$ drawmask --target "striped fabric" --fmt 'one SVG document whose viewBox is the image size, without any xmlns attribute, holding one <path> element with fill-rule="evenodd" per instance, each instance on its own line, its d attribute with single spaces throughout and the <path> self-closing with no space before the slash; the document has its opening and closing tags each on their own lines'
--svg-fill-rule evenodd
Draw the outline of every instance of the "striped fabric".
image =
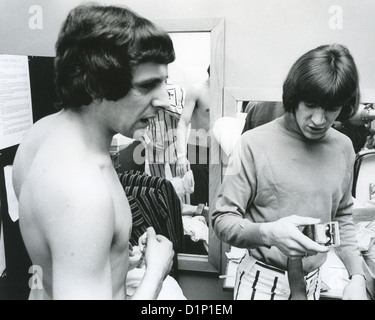
<svg viewBox="0 0 375 320">
<path fill-rule="evenodd" d="M 147 156 L 149 163 L 175 163 L 177 159 L 176 143 L 177 137 L 176 132 L 179 119 L 175 117 L 167 112 L 163 110 L 159 110 L 157 114 L 156 119 L 150 125 L 148 129 L 152 142 L 150 146 L 147 150 L 148 151 Z"/>
<path fill-rule="evenodd" d="M 169 97 L 170 105 L 167 110 L 162 109 L 158 111 L 155 121 L 151 123 L 147 130 L 147 134 L 151 143 L 147 149 L 147 159 L 150 164 L 154 164 L 175 163 L 177 159 L 176 140 L 177 139 L 176 132 L 178 122 L 182 113 L 185 93 L 183 89 L 180 86 L 168 83 L 167 85 L 167 89 Z"/>
<path fill-rule="evenodd" d="M 183 226 L 180 200 L 171 182 L 165 179 L 155 176 L 150 176 L 142 172 L 132 170 L 117 174 L 126 194 L 129 202 L 132 214 L 133 222 L 132 232 L 130 241 L 132 245 L 137 245 L 139 237 L 145 232 L 149 226 L 153 226 L 157 234 L 165 235 L 173 244 L 175 255 L 173 271 L 173 275 L 176 279 L 177 263 L 177 253 L 182 252 L 184 239 L 183 234 Z"/>
<path fill-rule="evenodd" d="M 179 120 L 183 110 L 185 91 L 181 86 L 169 83 L 168 82 L 167 88 L 170 104 L 168 110 L 159 110 L 155 119 L 155 121 L 151 122 L 144 136 L 143 136 L 146 147 L 146 158 L 148 170 L 152 176 L 156 176 L 166 178 L 166 163 L 168 163 L 171 170 L 172 177 L 176 177 L 177 147 L 176 143 L 177 139 L 177 128 Z M 190 204 L 190 195 L 184 195 L 181 199 L 182 202 L 186 204 Z"/>
<path fill-rule="evenodd" d="M 278 268 L 265 264 L 255 259 L 247 253 L 246 253 L 240 262 L 238 269 L 234 291 L 234 300 L 290 300 L 291 298 L 287 272 Z M 307 296 L 308 300 L 319 300 L 321 287 L 320 268 L 311 272 L 305 277 L 307 292 Z"/>
</svg>

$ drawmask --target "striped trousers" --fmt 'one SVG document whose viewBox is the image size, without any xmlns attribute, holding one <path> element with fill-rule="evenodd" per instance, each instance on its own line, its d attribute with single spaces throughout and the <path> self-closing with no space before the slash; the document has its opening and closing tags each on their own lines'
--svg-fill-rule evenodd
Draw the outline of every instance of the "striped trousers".
<svg viewBox="0 0 375 320">
<path fill-rule="evenodd" d="M 287 272 L 278 268 L 263 263 L 250 256 L 247 251 L 245 255 L 240 262 L 237 270 L 236 279 L 234 290 L 234 300 L 290 300 L 291 296 L 288 279 Z M 307 294 L 308 300 L 319 300 L 321 285 L 320 268 L 309 273 L 305 278 Z"/>
</svg>

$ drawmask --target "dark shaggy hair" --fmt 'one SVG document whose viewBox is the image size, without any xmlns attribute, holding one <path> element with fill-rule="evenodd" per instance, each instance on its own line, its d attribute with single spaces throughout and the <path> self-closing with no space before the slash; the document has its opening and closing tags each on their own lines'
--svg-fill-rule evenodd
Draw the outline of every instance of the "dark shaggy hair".
<svg viewBox="0 0 375 320">
<path fill-rule="evenodd" d="M 65 108 L 78 108 L 83 105 L 88 105 L 95 99 L 105 99 L 115 101 L 125 96 L 131 88 L 132 76 L 132 68 L 144 62 L 154 62 L 162 64 L 168 64 L 174 61 L 175 55 L 172 40 L 166 32 L 149 21 L 125 7 L 109 6 L 103 6 L 95 4 L 85 4 L 77 7 L 70 11 L 61 29 L 56 45 L 55 70 L 55 82 L 57 94 L 60 100 L 59 106 Z"/>
<path fill-rule="evenodd" d="M 338 107 L 342 107 L 341 113 L 337 117 L 337 121 L 344 121 L 354 115 L 358 108 L 360 95 L 359 84 L 359 75 L 353 58 L 349 51 L 345 46 L 338 44 L 320 46 L 302 55 L 292 66 L 283 85 L 283 103 L 286 111 L 294 113 L 300 101 L 317 104 L 326 110 L 332 110 Z"/>
</svg>

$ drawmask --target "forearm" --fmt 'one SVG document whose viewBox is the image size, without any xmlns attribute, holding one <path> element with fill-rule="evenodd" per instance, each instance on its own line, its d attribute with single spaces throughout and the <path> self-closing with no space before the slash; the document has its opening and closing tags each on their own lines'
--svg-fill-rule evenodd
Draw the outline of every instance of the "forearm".
<svg viewBox="0 0 375 320">
<path fill-rule="evenodd" d="M 358 246 L 356 236 L 356 232 L 353 220 L 353 203 L 354 203 L 351 190 L 352 190 L 353 180 L 353 172 L 351 171 L 351 175 L 348 180 L 344 195 L 341 200 L 337 211 L 333 219 L 334 220 L 338 221 L 339 225 L 340 241 L 340 246 L 334 249 L 344 264 L 350 277 L 355 274 L 364 275 L 363 266 L 363 261 Z M 354 166 L 354 161 L 355 155 L 352 151 L 348 157 L 348 170 L 352 170 Z"/>
<path fill-rule="evenodd" d="M 362 258 L 360 253 L 356 239 L 355 227 L 354 226 L 351 214 L 340 214 L 336 216 L 335 220 L 339 222 L 340 242 L 340 246 L 335 248 L 337 254 L 344 264 L 347 270 L 350 277 L 355 274 L 364 275 Z"/>
<path fill-rule="evenodd" d="M 350 280 L 349 284 L 345 287 L 342 298 L 344 300 L 367 300 L 366 291 L 366 285 L 365 276 L 363 268 L 363 258 L 362 258 L 356 241 L 355 228 L 352 219 L 352 214 L 344 214 L 340 211 L 335 218 L 339 222 L 340 238 L 341 243 L 339 247 L 335 248 L 337 254 L 345 266 L 347 270 Z M 351 213 L 351 206 L 348 206 L 349 209 Z"/>
<path fill-rule="evenodd" d="M 142 280 L 134 294 L 131 299 L 134 300 L 156 300 L 161 290 L 163 285 L 164 277 L 161 272 L 157 272 L 157 270 L 146 269 L 146 271 Z"/>
<path fill-rule="evenodd" d="M 265 246 L 260 229 L 261 223 L 253 223 L 246 219 L 237 217 L 229 213 L 219 213 L 217 212 L 213 214 L 214 218 L 214 230 L 219 239 L 233 246 L 240 248 L 255 248 L 261 246 Z"/>
<path fill-rule="evenodd" d="M 176 133 L 177 139 L 176 144 L 177 154 L 180 155 L 186 155 L 187 153 L 187 139 L 188 125 L 184 123 L 180 123 L 183 121 L 180 121 L 177 128 L 177 135 Z"/>
</svg>

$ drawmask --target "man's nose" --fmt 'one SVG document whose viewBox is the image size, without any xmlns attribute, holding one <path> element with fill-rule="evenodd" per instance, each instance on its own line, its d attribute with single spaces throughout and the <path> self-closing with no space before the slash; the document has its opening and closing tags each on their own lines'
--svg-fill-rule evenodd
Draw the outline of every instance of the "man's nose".
<svg viewBox="0 0 375 320">
<path fill-rule="evenodd" d="M 153 106 L 158 109 L 165 109 L 169 108 L 170 104 L 169 96 L 168 93 L 167 89 L 164 84 L 164 86 L 161 86 L 161 87 L 158 91 L 153 100 Z"/>
<path fill-rule="evenodd" d="M 326 118 L 325 111 L 323 108 L 319 107 L 314 112 L 312 116 L 312 121 L 316 126 L 322 125 L 326 122 Z"/>
</svg>

